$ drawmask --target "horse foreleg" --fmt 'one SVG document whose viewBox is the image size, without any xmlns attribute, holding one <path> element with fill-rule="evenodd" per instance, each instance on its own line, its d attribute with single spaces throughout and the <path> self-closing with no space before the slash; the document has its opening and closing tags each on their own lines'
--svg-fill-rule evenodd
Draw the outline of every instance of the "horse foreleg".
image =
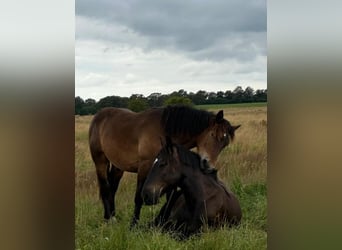
<svg viewBox="0 0 342 250">
<path fill-rule="evenodd" d="M 143 185 L 145 180 L 139 180 L 139 176 L 138 175 L 138 179 L 137 186 L 135 196 L 135 203 L 134 214 L 131 223 L 130 227 L 133 228 L 138 222 L 140 218 L 140 213 L 143 202 L 143 200 L 141 196 L 141 192 L 142 188 Z"/>
<path fill-rule="evenodd" d="M 138 222 L 140 217 L 140 213 L 143 203 L 143 199 L 141 193 L 142 189 L 146 179 L 146 177 L 150 168 L 151 165 L 152 167 L 152 163 L 149 161 L 144 161 L 140 166 L 138 170 L 137 180 L 137 184 L 135 196 L 135 205 L 134 214 L 131 223 L 131 228 L 135 226 Z"/>
<path fill-rule="evenodd" d="M 205 201 L 203 202 L 199 202 L 195 205 L 193 211 L 192 209 L 192 213 L 184 234 L 186 235 L 184 236 L 190 236 L 190 235 L 198 233 L 200 229 L 204 222 L 207 222 L 207 212 L 205 208 Z"/>
<path fill-rule="evenodd" d="M 177 200 L 182 194 L 181 190 L 177 191 L 178 190 L 174 189 L 172 190 L 166 194 L 166 202 L 161 209 L 157 217 L 155 218 L 154 223 L 155 226 L 162 226 L 167 221 L 170 216 L 170 214 Z"/>
</svg>

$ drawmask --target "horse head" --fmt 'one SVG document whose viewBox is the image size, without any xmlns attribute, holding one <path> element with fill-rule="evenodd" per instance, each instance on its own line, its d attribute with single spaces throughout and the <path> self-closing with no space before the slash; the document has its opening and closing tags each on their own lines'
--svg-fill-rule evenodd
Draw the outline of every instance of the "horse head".
<svg viewBox="0 0 342 250">
<path fill-rule="evenodd" d="M 221 151 L 233 140 L 235 136 L 235 131 L 242 125 L 232 126 L 229 121 L 224 118 L 223 110 L 220 110 L 216 115 L 211 118 L 209 123 L 209 127 L 200 134 L 197 144 L 198 152 L 203 158 L 209 160 L 210 163 L 214 164 L 216 161 Z"/>
<path fill-rule="evenodd" d="M 181 170 L 182 168 L 180 160 L 179 160 L 177 148 L 173 145 L 170 138 L 166 136 L 166 142 L 164 145 L 162 142 L 162 148 L 155 159 L 143 187 L 142 192 L 142 196 L 145 204 L 150 205 L 156 204 L 161 196 L 171 187 L 175 186 L 181 177 Z"/>
</svg>

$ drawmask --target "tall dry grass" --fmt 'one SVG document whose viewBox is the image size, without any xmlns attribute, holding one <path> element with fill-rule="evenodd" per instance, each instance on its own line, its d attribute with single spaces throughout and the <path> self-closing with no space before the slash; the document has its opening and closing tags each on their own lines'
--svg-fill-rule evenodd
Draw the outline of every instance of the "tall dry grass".
<svg viewBox="0 0 342 250">
<path fill-rule="evenodd" d="M 219 174 L 221 178 L 226 179 L 228 183 L 231 182 L 233 177 L 238 176 L 244 184 L 255 182 L 266 182 L 267 174 L 267 107 L 258 107 L 256 108 L 233 108 L 224 110 L 224 116 L 234 125 L 241 124 L 241 126 L 236 132 L 235 140 L 227 147 L 223 151 L 220 155 L 216 166 L 219 170 Z"/>
</svg>

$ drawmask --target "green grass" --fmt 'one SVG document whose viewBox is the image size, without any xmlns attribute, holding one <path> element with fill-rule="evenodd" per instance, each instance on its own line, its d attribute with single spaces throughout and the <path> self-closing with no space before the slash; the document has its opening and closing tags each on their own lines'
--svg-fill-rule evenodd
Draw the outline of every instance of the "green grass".
<svg viewBox="0 0 342 250">
<path fill-rule="evenodd" d="M 148 222 L 153 219 L 161 204 L 154 207 L 143 207 L 142 218 L 138 227 L 133 230 L 129 230 L 129 223 L 133 209 L 133 204 L 127 207 L 126 211 L 120 211 L 118 221 L 112 221 L 108 223 L 102 222 L 102 207 L 99 201 L 84 197 L 77 199 L 76 206 L 76 249 L 147 249 L 201 249 L 205 250 L 212 249 L 266 249 L 267 244 L 266 219 L 266 183 L 243 185 L 239 179 L 235 179 L 231 187 L 233 192 L 236 194 L 240 201 L 243 212 L 243 217 L 241 225 L 235 228 L 205 229 L 202 236 L 194 236 L 186 241 L 178 241 L 168 234 L 163 233 L 158 229 L 148 227 Z"/>
<path fill-rule="evenodd" d="M 125 173 L 122 179 L 116 196 L 117 214 L 117 221 L 112 220 L 108 223 L 103 222 L 103 211 L 102 204 L 99 198 L 95 169 L 90 156 L 87 138 L 87 132 L 92 116 L 75 117 L 75 243 L 76 249 L 147 249 L 192 249 L 196 250 L 221 249 L 248 249 L 255 250 L 267 248 L 267 187 L 266 183 L 267 169 L 267 108 L 266 103 L 262 104 L 258 103 L 255 107 L 251 104 L 231 105 L 210 105 L 205 109 L 224 109 L 225 116 L 233 125 L 243 124 L 236 132 L 236 140 L 221 152 L 217 164 L 219 177 L 237 196 L 241 205 L 243 216 L 241 225 L 235 228 L 204 229 L 203 234 L 199 237 L 193 237 L 186 241 L 178 241 L 168 234 L 162 232 L 158 229 L 148 227 L 148 223 L 156 216 L 165 198 L 161 200 L 161 203 L 154 206 L 143 206 L 141 213 L 141 219 L 137 228 L 129 231 L 129 225 L 134 209 L 134 195 L 136 184 L 136 174 Z"/>
<path fill-rule="evenodd" d="M 200 105 L 196 105 L 197 108 L 202 109 L 218 109 L 235 108 L 253 107 L 265 107 L 267 106 L 267 102 L 260 102 L 256 103 L 246 103 L 228 104 L 212 104 Z"/>
</svg>

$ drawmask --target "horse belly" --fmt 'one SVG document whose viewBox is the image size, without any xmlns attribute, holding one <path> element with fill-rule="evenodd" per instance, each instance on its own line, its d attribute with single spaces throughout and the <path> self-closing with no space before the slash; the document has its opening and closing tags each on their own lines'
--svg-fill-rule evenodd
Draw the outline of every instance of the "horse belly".
<svg viewBox="0 0 342 250">
<path fill-rule="evenodd" d="M 138 170 L 139 163 L 139 159 L 134 151 L 129 149 L 127 150 L 117 147 L 111 147 L 112 150 L 108 150 L 105 154 L 109 161 L 113 164 L 118 168 L 124 171 L 133 172 L 137 172 Z"/>
</svg>

